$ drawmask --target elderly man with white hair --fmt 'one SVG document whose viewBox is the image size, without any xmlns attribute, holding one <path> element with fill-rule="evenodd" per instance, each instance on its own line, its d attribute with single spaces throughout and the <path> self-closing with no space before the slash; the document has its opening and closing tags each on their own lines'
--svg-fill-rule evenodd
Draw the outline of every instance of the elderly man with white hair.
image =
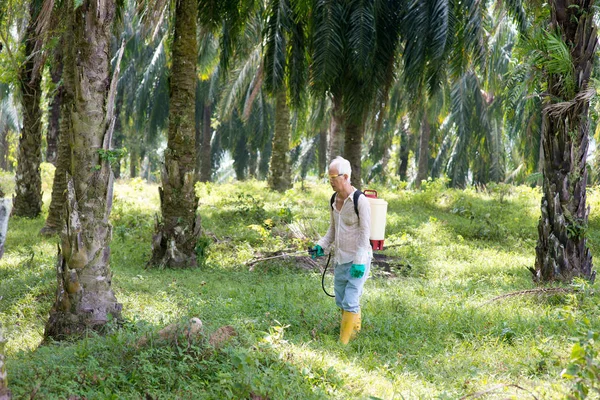
<svg viewBox="0 0 600 400">
<path fill-rule="evenodd" d="M 336 303 L 342 310 L 342 318 L 340 330 L 340 340 L 343 344 L 347 344 L 361 328 L 361 321 L 360 300 L 365 282 L 369 275 L 372 252 L 369 239 L 371 212 L 369 202 L 363 194 L 350 184 L 351 166 L 349 161 L 339 156 L 330 163 L 329 170 L 329 181 L 335 192 L 331 201 L 330 226 L 325 236 L 321 238 L 313 249 L 313 253 L 320 256 L 324 254 L 324 250 L 333 245 L 335 252 L 334 290 Z"/>
</svg>

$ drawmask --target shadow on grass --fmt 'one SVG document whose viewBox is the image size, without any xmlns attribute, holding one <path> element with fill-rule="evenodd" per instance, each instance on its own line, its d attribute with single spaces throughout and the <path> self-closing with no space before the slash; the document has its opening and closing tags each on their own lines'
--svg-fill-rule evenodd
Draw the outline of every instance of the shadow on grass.
<svg viewBox="0 0 600 400">
<path fill-rule="evenodd" d="M 347 397 L 350 391 L 343 377 L 334 370 L 298 363 L 281 352 L 283 338 L 278 336 L 278 329 L 273 329 L 269 340 L 257 342 L 242 335 L 235 338 L 223 347 L 215 348 L 208 343 L 209 332 L 215 327 L 203 327 L 207 334 L 191 341 L 183 337 L 166 341 L 154 340 L 145 345 L 139 345 L 139 338 L 159 328 L 146 324 L 142 326 L 128 323 L 124 328 L 105 337 L 92 336 L 74 343 L 59 343 L 41 346 L 35 352 L 18 354 L 18 363 L 9 359 L 7 366 L 14 398 L 36 397 L 45 398 L 78 396 L 88 398 L 111 396 L 115 398 L 203 398 L 207 399 L 226 398 L 320 399 L 332 395 Z"/>
</svg>

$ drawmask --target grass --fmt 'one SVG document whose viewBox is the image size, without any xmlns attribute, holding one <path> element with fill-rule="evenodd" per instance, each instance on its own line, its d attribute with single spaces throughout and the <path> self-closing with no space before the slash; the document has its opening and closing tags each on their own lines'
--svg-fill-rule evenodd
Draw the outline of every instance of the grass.
<svg viewBox="0 0 600 400">
<path fill-rule="evenodd" d="M 599 330 L 600 310 L 593 285 L 579 294 L 513 296 L 489 303 L 496 296 L 534 287 L 528 267 L 533 265 L 540 191 L 526 187 L 504 188 L 504 192 L 444 189 L 442 182 L 429 182 L 421 192 L 374 187 L 389 203 L 386 234 L 387 254 L 406 260 L 391 275 L 375 270 L 363 297 L 363 331 L 348 347 L 338 344 L 339 314 L 332 300 L 321 293 L 319 272 L 297 268 L 292 262 L 278 260 L 262 263 L 250 270 L 244 263 L 259 252 L 305 248 L 309 240 L 293 233 L 301 232 L 313 240 L 327 229 L 330 188 L 323 183 L 307 182 L 305 192 L 299 186 L 282 194 L 268 192 L 264 183 L 254 181 L 224 185 L 198 184 L 203 230 L 209 244 L 203 267 L 184 271 L 147 269 L 151 238 L 158 205 L 157 187 L 136 180 L 117 183 L 112 218 L 113 227 L 112 256 L 113 286 L 124 311 L 124 322 L 111 324 L 104 338 L 93 334 L 77 342 L 40 344 L 56 284 L 54 268 L 57 240 L 36 236 L 44 221 L 11 218 L 5 256 L 0 262 L 0 322 L 5 332 L 9 384 L 16 398 L 74 398 L 289 399 L 454 399 L 488 390 L 484 398 L 562 398 L 577 391 L 560 373 L 572 360 L 574 339 Z M 140 348 L 136 341 L 170 323 L 181 323 L 196 315 L 204 322 L 205 336 L 190 342 L 157 341 Z M 590 248 L 595 255 L 600 245 L 600 190 L 591 187 L 587 198 L 592 210 L 588 230 Z M 223 347 L 213 348 L 206 339 L 221 326 L 231 325 L 238 334 Z"/>
</svg>

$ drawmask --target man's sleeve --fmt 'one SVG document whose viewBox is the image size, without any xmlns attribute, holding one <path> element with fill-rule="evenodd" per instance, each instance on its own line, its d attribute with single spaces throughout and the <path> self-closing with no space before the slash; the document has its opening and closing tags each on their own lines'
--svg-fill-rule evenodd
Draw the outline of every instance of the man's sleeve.
<svg viewBox="0 0 600 400">
<path fill-rule="evenodd" d="M 327 232 L 326 235 L 321 238 L 317 243 L 319 245 L 324 249 L 328 249 L 332 243 L 334 239 L 335 235 L 335 225 L 332 211 L 330 211 L 330 224 Z"/>
</svg>

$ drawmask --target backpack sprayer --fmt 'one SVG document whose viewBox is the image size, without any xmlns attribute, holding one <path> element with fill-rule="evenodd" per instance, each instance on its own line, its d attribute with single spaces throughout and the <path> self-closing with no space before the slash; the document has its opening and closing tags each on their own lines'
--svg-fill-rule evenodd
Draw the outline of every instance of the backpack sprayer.
<svg viewBox="0 0 600 400">
<path fill-rule="evenodd" d="M 371 246 L 374 251 L 379 250 L 383 250 L 385 233 L 387 206 L 388 203 L 384 200 L 377 197 L 378 195 L 376 190 L 366 190 L 363 192 L 357 189 L 354 193 L 353 197 L 355 213 L 356 213 L 359 219 L 360 217 L 358 210 L 358 198 L 363 194 L 365 195 L 369 203 L 371 211 L 370 232 L 369 238 Z M 331 259 L 331 253 L 330 251 L 325 268 L 322 275 L 322 288 L 326 295 L 330 297 L 336 297 L 328 293 L 324 285 L 324 278 Z M 309 248 L 308 252 L 313 258 L 318 255 L 316 250 Z M 336 193 L 331 196 L 330 205 L 333 209 Z"/>
</svg>

